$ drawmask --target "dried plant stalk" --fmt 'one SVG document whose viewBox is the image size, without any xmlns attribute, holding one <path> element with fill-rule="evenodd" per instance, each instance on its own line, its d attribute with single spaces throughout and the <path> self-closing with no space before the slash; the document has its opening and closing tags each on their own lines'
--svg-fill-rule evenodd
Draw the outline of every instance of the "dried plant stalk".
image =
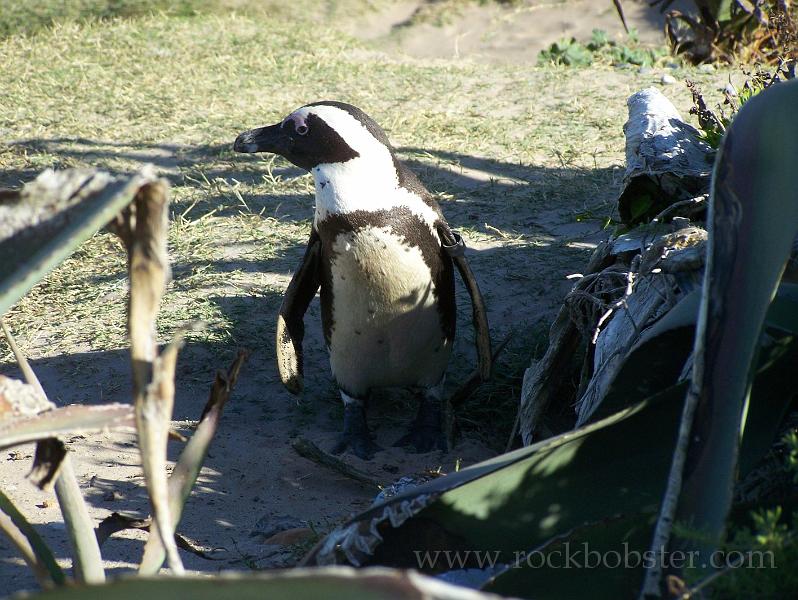
<svg viewBox="0 0 798 600">
<path fill-rule="evenodd" d="M 168 220 L 167 215 L 168 205 L 167 184 L 160 179 L 142 186 L 131 207 L 120 215 L 113 227 L 127 248 L 130 289 L 128 312 L 128 324 L 131 348 L 134 404 L 142 466 L 149 494 L 156 531 L 165 549 L 169 566 L 175 574 L 183 574 L 184 570 L 174 538 L 174 522 L 169 503 L 167 469 L 167 445 L 174 400 L 174 368 L 176 360 L 176 348 L 158 357 L 155 323 L 169 274 L 167 247 Z"/>
</svg>

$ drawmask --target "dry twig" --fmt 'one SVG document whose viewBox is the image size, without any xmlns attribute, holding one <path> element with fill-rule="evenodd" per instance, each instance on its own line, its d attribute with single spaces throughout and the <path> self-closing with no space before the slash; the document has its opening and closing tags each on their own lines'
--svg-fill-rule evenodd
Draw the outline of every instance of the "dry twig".
<svg viewBox="0 0 798 600">
<path fill-rule="evenodd" d="M 302 457 L 312 461 L 319 465 L 339 473 L 350 479 L 374 488 L 381 489 L 381 485 L 367 474 L 361 471 L 339 459 L 323 451 L 311 441 L 300 437 L 292 442 L 292 448 Z"/>
</svg>

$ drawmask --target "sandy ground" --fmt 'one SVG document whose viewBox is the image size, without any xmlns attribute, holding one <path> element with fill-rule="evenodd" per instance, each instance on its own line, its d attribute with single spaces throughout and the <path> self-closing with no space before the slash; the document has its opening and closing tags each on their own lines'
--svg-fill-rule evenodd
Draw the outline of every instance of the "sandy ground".
<svg viewBox="0 0 798 600">
<path fill-rule="evenodd" d="M 573 37 L 581 41 L 589 40 L 593 29 L 603 29 L 611 39 L 622 40 L 627 36 L 611 0 L 535 0 L 507 5 L 491 2 L 467 5 L 455 13 L 442 16 L 431 13 L 423 1 L 396 1 L 390 9 L 369 16 L 349 28 L 351 33 L 364 39 L 378 40 L 381 47 L 424 58 L 468 59 L 500 63 L 535 64 L 539 52 L 560 39 Z M 662 44 L 663 21 L 658 9 L 649 7 L 648 2 L 625 1 L 623 5 L 628 28 L 636 31 L 641 43 Z M 685 11 L 691 4 L 682 0 L 672 3 L 671 8 Z"/>
<path fill-rule="evenodd" d="M 298 402 L 278 385 L 270 337 L 263 347 L 254 347 L 178 530 L 207 551 L 214 561 L 183 553 L 187 568 L 205 573 L 225 569 L 260 569 L 293 565 L 314 538 L 370 504 L 377 490 L 346 479 L 297 456 L 290 448 L 290 439 L 299 434 L 328 449 L 340 430 L 342 410 L 331 383 L 320 328 L 318 302 L 314 302 L 306 319 L 306 386 L 310 395 Z M 510 213 L 499 206 L 481 206 L 480 217 L 496 231 L 470 243 L 472 263 L 483 285 L 495 340 L 521 324 L 525 327 L 547 324 L 569 285 L 565 276 L 580 269 L 596 241 L 607 234 L 594 221 L 576 222 L 573 215 L 581 209 L 606 211 L 617 190 L 621 172 L 606 175 L 607 186 L 574 205 L 531 204 Z M 538 50 L 564 34 L 587 37 L 594 26 L 616 33 L 620 30 L 610 2 L 573 1 L 565 4 L 545 3 L 528 8 L 469 7 L 442 28 L 427 24 L 402 26 L 417 8 L 417 2 L 401 2 L 387 12 L 367 16 L 353 29 L 382 48 L 405 52 L 424 60 L 457 57 L 488 61 L 533 62 Z M 93 517 L 100 520 L 114 511 L 143 515 L 149 512 L 135 442 L 131 434 L 77 436 L 67 441 Z M 124 351 L 48 356 L 45 347 L 33 364 L 51 398 L 59 404 L 128 401 L 129 387 L 128 357 Z M 399 394 L 379 394 L 373 410 L 379 443 L 388 449 L 368 463 L 347 454 L 345 459 L 386 485 L 404 475 L 431 469 L 453 470 L 457 461 L 467 467 L 496 453 L 474 437 L 464 436 L 450 452 L 419 455 L 389 448 L 411 417 L 403 407 L 412 406 Z M 0 485 L 15 501 L 53 547 L 63 567 L 71 565 L 64 527 L 53 493 L 35 490 L 25 478 L 33 449 L 29 445 L 0 455 Z M 189 433 L 205 402 L 214 370 L 223 366 L 213 348 L 194 343 L 180 353 L 174 426 Z M 499 171 L 488 161 L 463 162 L 442 176 L 462 188 L 495 185 L 503 193 L 518 185 L 534 185 L 527 173 L 505 162 Z M 108 540 L 103 549 L 111 573 L 131 569 L 141 557 L 143 532 L 126 532 Z M 4 542 L 0 542 L 0 595 L 35 586 L 26 568 Z M 459 335 L 452 367 L 456 379 L 473 366 L 468 298 L 461 285 L 458 293 L 460 316 Z M 641 5 L 627 2 L 630 22 L 640 30 L 641 39 L 657 39 L 660 26 Z M 453 201 L 443 204 L 448 218 L 454 225 L 472 216 L 473 205 Z M 270 538 L 276 530 L 309 526 L 313 532 L 290 540 Z M 158 165 L 167 173 L 180 162 L 166 150 Z M 302 247 L 290 251 L 282 266 L 287 273 L 301 256 Z M 273 305 L 265 318 L 254 313 L 248 320 L 255 331 L 263 330 L 262 318 L 272 319 Z M 531 232 L 520 240 L 502 233 L 505 229 Z M 13 365 L 1 365 L 0 373 L 18 376 Z M 181 446 L 173 442 L 169 457 L 174 459 Z M 491 272 L 480 271 L 490 258 Z M 624 112 L 621 93 L 617 111 Z M 277 277 L 284 286 L 288 277 Z"/>
</svg>

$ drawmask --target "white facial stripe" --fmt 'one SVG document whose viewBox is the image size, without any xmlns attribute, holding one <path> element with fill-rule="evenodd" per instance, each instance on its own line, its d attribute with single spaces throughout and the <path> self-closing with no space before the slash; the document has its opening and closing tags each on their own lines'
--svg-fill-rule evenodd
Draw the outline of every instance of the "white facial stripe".
<svg viewBox="0 0 798 600">
<path fill-rule="evenodd" d="M 405 207 L 424 221 L 434 233 L 438 214 L 417 195 L 399 186 L 398 174 L 389 149 L 371 135 L 363 124 L 346 111 L 332 106 L 321 105 L 300 108 L 289 116 L 296 123 L 305 123 L 309 114 L 315 114 L 338 133 L 347 144 L 358 153 L 359 157 L 340 163 L 322 163 L 312 170 L 316 187 L 316 222 L 325 219 L 328 214 L 342 214 L 360 210 L 370 211 L 385 210 L 398 207 Z"/>
<path fill-rule="evenodd" d="M 323 105 L 301 107 L 288 118 L 301 119 L 303 123 L 307 120 L 308 115 L 313 114 L 319 117 L 329 126 L 354 150 L 362 156 L 376 153 L 389 156 L 389 151 L 382 143 L 375 139 L 362 123 L 345 110 L 333 106 Z"/>
</svg>

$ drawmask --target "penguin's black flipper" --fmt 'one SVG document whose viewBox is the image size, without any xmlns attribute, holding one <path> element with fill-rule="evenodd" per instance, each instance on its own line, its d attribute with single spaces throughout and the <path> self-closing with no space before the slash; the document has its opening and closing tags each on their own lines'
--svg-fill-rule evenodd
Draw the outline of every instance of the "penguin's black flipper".
<svg viewBox="0 0 798 600">
<path fill-rule="evenodd" d="M 299 268 L 294 274 L 285 293 L 278 315 L 276 333 L 276 350 L 278 369 L 282 383 L 291 393 L 298 394 L 303 390 L 303 365 L 302 342 L 304 335 L 303 316 L 320 286 L 319 264 L 321 252 L 321 243 L 318 233 L 313 229 L 311 233 L 303 260 Z"/>
<path fill-rule="evenodd" d="M 474 326 L 480 377 L 484 382 L 490 378 L 492 366 L 492 359 L 490 335 L 485 304 L 476 280 L 464 255 L 465 244 L 461 236 L 450 228 L 444 220 L 437 224 L 437 230 L 444 250 L 453 260 L 468 290 L 472 303 L 472 318 Z"/>
</svg>

